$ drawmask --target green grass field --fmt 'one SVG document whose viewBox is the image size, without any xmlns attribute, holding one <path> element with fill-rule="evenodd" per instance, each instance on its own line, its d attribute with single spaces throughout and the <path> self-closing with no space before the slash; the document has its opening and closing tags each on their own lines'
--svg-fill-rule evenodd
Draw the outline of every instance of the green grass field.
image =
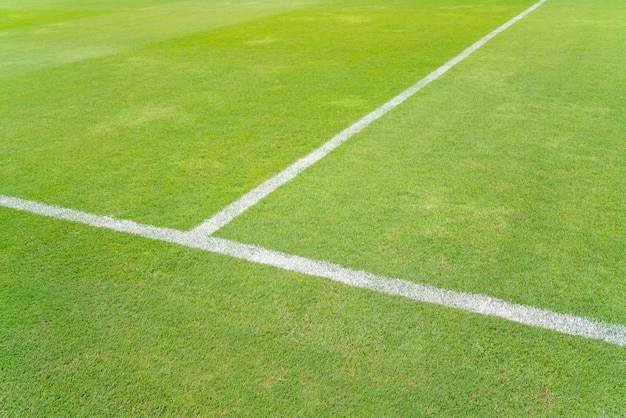
<svg viewBox="0 0 626 418">
<path fill-rule="evenodd" d="M 626 347 L 380 293 L 222 255 L 0 207 L 0 416 L 574 416 L 619 417 L 626 415 Z M 160 227 L 190 230 L 409 87 L 533 4 L 536 0 L 272 0 L 265 1 L 161 0 L 0 0 L 0 194 Z M 626 3 L 621 0 L 551 0 L 475 52 L 470 57 L 214 234 L 218 237 L 377 274 L 626 326 Z"/>
</svg>

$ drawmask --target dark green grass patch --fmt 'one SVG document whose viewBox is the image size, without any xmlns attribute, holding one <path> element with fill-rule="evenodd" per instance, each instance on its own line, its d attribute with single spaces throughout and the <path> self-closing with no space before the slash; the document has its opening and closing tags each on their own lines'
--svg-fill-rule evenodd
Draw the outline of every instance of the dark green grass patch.
<svg viewBox="0 0 626 418">
<path fill-rule="evenodd" d="M 427 305 L 218 256 L 112 232 L 0 209 L 0 255 L 3 267 L 0 276 L 0 416 L 88 416 L 351 415 L 438 416 L 567 415 L 619 416 L 626 393 L 623 348 L 472 314 Z"/>
<path fill-rule="evenodd" d="M 354 268 L 460 290 L 482 293 L 525 304 L 626 324 L 626 151 L 625 74 L 623 70 L 626 12 L 621 1 L 549 3 L 489 44 L 451 72 L 374 125 L 217 234 L 316 259 L 328 260 Z"/>
<path fill-rule="evenodd" d="M 339 131 L 400 92 L 527 6 L 529 1 L 486 1 L 467 8 L 464 1 L 387 2 L 383 7 L 374 1 L 337 1 L 212 29 L 198 31 L 164 41 L 157 29 L 160 23 L 166 34 L 176 17 L 156 19 L 149 13 L 160 8 L 141 9 L 107 14 L 93 30 L 72 26 L 75 37 L 93 40 L 87 51 L 103 48 L 102 54 L 88 60 L 81 56 L 83 48 L 39 38 L 40 46 L 78 57 L 64 65 L 48 66 L 38 71 L 12 74 L 0 80 L 0 128 L 3 134 L 0 143 L 0 192 L 82 210 L 166 226 L 191 227 L 335 135 Z M 137 22 L 135 32 L 153 34 L 154 42 L 119 46 L 128 40 L 126 34 L 117 32 L 117 26 L 127 28 Z M 231 9 L 231 21 L 246 10 L 243 4 Z M 39 53 L 30 54 L 33 68 L 49 63 L 38 61 Z M 20 42 L 32 44 L 30 35 Z"/>
</svg>

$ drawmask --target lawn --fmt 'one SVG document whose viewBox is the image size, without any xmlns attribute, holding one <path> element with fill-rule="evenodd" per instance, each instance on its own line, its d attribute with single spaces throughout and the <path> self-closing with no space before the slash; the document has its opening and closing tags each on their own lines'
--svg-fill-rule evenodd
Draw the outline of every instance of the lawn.
<svg viewBox="0 0 626 418">
<path fill-rule="evenodd" d="M 470 8 L 462 7 L 464 0 L 445 2 L 392 2 L 383 8 L 362 0 L 330 2 L 231 24 L 252 6 L 222 6 L 223 26 L 216 27 L 211 7 L 200 1 L 164 3 L 160 8 L 121 7 L 119 11 L 104 10 L 102 3 L 79 7 L 76 1 L 52 9 L 49 23 L 8 28 L 0 43 L 10 47 L 0 84 L 3 99 L 0 104 L 1 128 L 6 141 L 0 142 L 0 175 L 3 179 L 3 193 L 65 206 L 165 226 L 190 228 L 303 155 L 460 52 L 465 47 L 516 14 L 529 2 L 491 0 Z M 188 27 L 193 32 L 181 35 L 169 25 Z M 154 9 L 169 16 L 156 20 Z M 99 15 L 77 19 L 76 13 Z M 259 5 L 258 14 L 269 12 Z M 154 41 L 145 42 L 152 32 Z M 199 31 L 201 23 L 209 27 Z"/>
<path fill-rule="evenodd" d="M 337 150 L 333 154 L 219 232 L 220 236 L 386 275 L 435 284 L 446 288 L 486 294 L 534 306 L 626 324 L 626 112 L 626 74 L 623 70 L 626 36 L 623 18 L 626 8 L 616 1 L 593 5 L 583 1 L 545 4 L 539 13 L 511 28 L 467 61 Z"/>
<path fill-rule="evenodd" d="M 389 295 L 200 250 L 0 207 L 0 416 L 624 416 L 626 356 L 621 346 Z M 371 112 L 534 3 L 526 0 L 308 1 L 0 0 L 0 194 L 168 228 L 190 229 Z M 215 236 L 356 269 L 626 326 L 626 107 L 626 74 L 623 70 L 626 40 L 626 4 L 619 0 L 550 0 L 447 73 L 217 232 Z"/>
</svg>

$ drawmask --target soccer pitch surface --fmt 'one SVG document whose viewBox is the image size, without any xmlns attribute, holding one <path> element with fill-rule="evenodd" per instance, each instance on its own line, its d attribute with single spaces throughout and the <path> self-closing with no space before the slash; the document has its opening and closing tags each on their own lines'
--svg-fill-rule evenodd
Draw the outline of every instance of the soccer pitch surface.
<svg viewBox="0 0 626 418">
<path fill-rule="evenodd" d="M 0 403 L 0 416 L 189 415 L 624 416 L 626 399 L 626 183 L 626 3 L 620 0 L 534 0 L 312 1 L 0 1 Z"/>
</svg>

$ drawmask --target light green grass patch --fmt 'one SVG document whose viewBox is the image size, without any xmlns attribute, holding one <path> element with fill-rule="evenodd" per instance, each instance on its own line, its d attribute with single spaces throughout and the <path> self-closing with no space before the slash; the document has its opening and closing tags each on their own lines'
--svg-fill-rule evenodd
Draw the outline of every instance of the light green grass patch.
<svg viewBox="0 0 626 418">
<path fill-rule="evenodd" d="M 210 29 L 247 21 L 316 3 L 316 1 L 288 1 L 280 0 L 257 2 L 248 2 L 243 0 L 227 2 L 192 0 L 180 1 L 159 0 L 106 2 L 69 0 L 49 4 L 43 2 L 0 5 L 0 46 L 3 51 L 3 59 L 0 63 L 0 78 L 15 76 L 52 67 L 69 64 L 139 48 L 144 45 Z"/>
</svg>

